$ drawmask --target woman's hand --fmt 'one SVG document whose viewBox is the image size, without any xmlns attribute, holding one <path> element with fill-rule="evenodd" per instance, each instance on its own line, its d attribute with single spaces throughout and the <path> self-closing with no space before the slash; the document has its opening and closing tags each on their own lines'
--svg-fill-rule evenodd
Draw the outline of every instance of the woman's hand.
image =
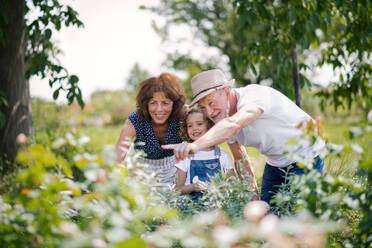
<svg viewBox="0 0 372 248">
<path fill-rule="evenodd" d="M 116 162 L 121 163 L 119 162 L 123 161 L 130 146 L 130 142 L 129 142 L 136 134 L 135 129 L 133 125 L 129 119 L 127 119 L 124 124 L 120 134 L 120 136 L 116 144 Z"/>
</svg>

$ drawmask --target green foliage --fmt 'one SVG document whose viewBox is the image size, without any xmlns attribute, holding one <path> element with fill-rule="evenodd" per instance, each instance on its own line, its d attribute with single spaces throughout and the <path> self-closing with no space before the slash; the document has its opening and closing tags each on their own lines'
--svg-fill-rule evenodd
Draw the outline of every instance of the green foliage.
<svg viewBox="0 0 372 248">
<path fill-rule="evenodd" d="M 141 68 L 139 64 L 137 63 L 135 63 L 131 70 L 130 69 L 129 75 L 126 81 L 126 89 L 128 92 L 132 92 L 136 89 L 138 84 L 145 79 L 149 78 L 150 77 L 150 73 L 146 70 Z"/>
<path fill-rule="evenodd" d="M 340 80 L 334 83 L 330 88 L 319 92 L 318 96 L 322 97 L 322 104 L 323 108 L 329 102 L 334 103 L 336 109 L 345 103 L 341 100 L 346 98 L 349 109 L 353 101 L 362 102 L 365 108 L 371 106 L 370 92 L 371 84 L 371 61 L 370 57 L 372 44 L 372 5 L 370 1 L 337 1 L 333 0 L 323 1 L 268 1 L 264 3 L 254 1 L 234 0 L 233 3 L 237 11 L 238 27 L 241 31 L 252 30 L 258 38 L 247 42 L 240 53 L 245 64 L 249 67 L 259 64 L 259 71 L 268 68 L 273 71 L 273 82 L 282 82 L 283 86 L 290 78 L 289 72 L 291 67 L 290 54 L 292 50 L 297 50 L 301 53 L 311 48 L 315 49 L 319 47 L 320 51 L 320 58 L 316 66 L 327 64 L 332 65 L 333 69 L 342 69 Z M 302 63 L 299 68 L 306 69 L 310 65 Z M 303 77 L 302 82 L 306 83 L 307 79 Z"/>
<path fill-rule="evenodd" d="M 240 62 L 240 57 L 241 49 L 247 41 L 246 35 L 236 29 L 238 24 L 235 11 L 232 5 L 232 1 L 201 1 L 203 0 L 192 1 L 180 0 L 182 1 L 166 0 L 162 0 L 158 5 L 149 7 L 142 6 L 143 9 L 149 10 L 165 18 L 165 22 L 164 26 L 160 26 L 155 23 L 154 28 L 163 40 L 170 40 L 173 29 L 177 29 L 186 25 L 191 28 L 192 35 L 191 39 L 187 33 L 182 38 L 175 41 L 178 45 L 180 41 L 189 40 L 200 40 L 206 45 L 217 49 L 220 55 L 224 55 L 231 73 L 238 83 L 244 85 L 256 82 L 260 82 L 264 77 L 253 77 L 248 68 Z M 168 67 L 195 73 L 207 69 L 226 66 L 221 61 L 221 56 L 213 56 L 206 54 L 195 54 L 192 49 L 188 52 L 169 54 L 165 62 Z M 189 77 L 195 75 L 189 74 Z M 193 68 L 197 67 L 197 71 Z"/>
<path fill-rule="evenodd" d="M 220 209 L 226 212 L 230 218 L 236 218 L 243 219 L 243 210 L 246 204 L 252 200 L 252 196 L 255 194 L 250 183 L 251 178 L 248 174 L 244 174 L 236 177 L 231 175 L 220 175 L 212 180 L 205 194 L 201 200 L 204 209 L 210 211 L 216 209 Z"/>
<path fill-rule="evenodd" d="M 228 247 L 234 244 L 251 244 L 261 248 L 265 242 L 273 245 L 279 241 L 270 238 L 273 234 L 281 242 L 285 241 L 295 244 L 307 244 L 299 238 L 308 229 L 317 230 L 316 234 L 310 234 L 311 239 L 316 235 L 321 235 L 320 242 L 325 242 L 325 233 L 334 229 L 326 222 L 319 222 L 306 213 L 295 219 L 281 220 L 272 215 L 265 216 L 265 207 L 257 214 L 257 209 L 248 204 L 251 195 L 246 178 L 239 179 L 219 177 L 214 179 L 203 199 L 203 208 L 193 212 L 187 212 L 170 206 L 178 194 L 164 185 L 157 183 L 153 175 L 147 171 L 147 166 L 138 160 L 138 154 L 129 153 L 123 164 L 116 164 L 113 147 L 107 147 L 101 155 L 90 154 L 85 151 L 86 137 L 77 138 L 71 135 L 65 135 L 46 147 L 41 145 L 24 146 L 17 160 L 27 167 L 18 172 L 17 180 L 20 184 L 19 189 L 0 196 L 0 242 L 3 247 L 118 247 L 145 247 L 149 244 L 154 244 L 159 247 L 170 247 L 177 244 L 183 247 L 198 247 L 202 244 L 214 247 Z M 75 165 L 82 171 L 82 178 L 76 178 L 72 172 Z M 262 228 L 268 225 L 272 226 L 270 230 Z M 297 226 L 305 226 L 305 229 L 298 230 Z M 184 204 L 190 203 L 187 199 Z"/>
<path fill-rule="evenodd" d="M 212 58 L 208 59 L 206 62 L 202 63 L 197 60 L 191 58 L 187 55 L 182 55 L 178 53 L 174 53 L 176 54 L 168 54 L 168 56 L 164 64 L 166 66 L 169 68 L 173 68 L 173 69 L 187 72 L 188 78 L 186 78 L 183 85 L 184 89 L 186 95 L 188 100 L 191 102 L 193 98 L 192 91 L 190 83 L 192 77 L 199 73 L 199 72 L 216 68 L 218 63 Z"/>
<path fill-rule="evenodd" d="M 35 129 L 37 131 L 51 130 L 55 130 L 63 126 L 65 121 L 69 118 L 67 113 L 68 107 L 64 105 L 58 105 L 53 102 L 48 102 L 43 100 L 39 98 L 33 98 L 31 104 L 32 102 L 32 112 Z"/>
<path fill-rule="evenodd" d="M 130 152 L 123 164 L 116 164 L 113 146 L 102 147 L 106 143 L 102 137 L 109 135 L 102 130 L 97 131 L 92 127 L 82 127 L 78 134 L 86 133 L 93 137 L 76 136 L 74 132 L 60 135 L 59 127 L 50 132 L 53 142 L 45 140 L 43 144 L 23 145 L 17 160 L 24 165 L 18 172 L 16 180 L 6 179 L 14 184 L 10 190 L 1 190 L 0 205 L 0 243 L 2 247 L 97 247 L 101 246 L 114 247 L 147 247 L 153 245 L 160 247 L 205 247 L 227 247 L 236 246 L 265 247 L 269 245 L 279 247 L 344 247 L 349 244 L 354 247 L 366 247 L 370 241 L 371 219 L 369 212 L 372 197 L 370 191 L 372 176 L 371 156 L 368 152 L 371 145 L 371 126 L 352 127 L 347 134 L 347 139 L 353 138 L 351 143 L 342 146 L 328 145 L 328 149 L 322 153 L 325 157 L 356 153 L 360 155 L 353 159 L 357 164 L 351 178 L 347 178 L 344 174 L 330 174 L 322 176 L 313 172 L 302 177 L 289 178 L 292 184 L 286 184 L 277 198 L 277 210 L 282 217 L 278 218 L 270 214 L 263 216 L 266 210 L 260 206 L 252 207 L 251 203 L 252 191 L 247 177 L 238 178 L 220 175 L 212 179 L 204 195 L 199 202 L 192 202 L 188 196 L 182 196 L 176 191 L 157 183 L 153 175 L 147 172 L 147 167 L 138 160 L 139 154 Z M 317 134 L 321 123 L 317 122 L 312 125 L 303 125 L 308 131 L 308 140 L 312 141 Z M 339 137 L 342 129 L 334 129 L 335 135 Z M 356 145 L 356 141 L 362 141 L 361 146 L 364 152 Z M 115 127 L 112 134 L 120 132 L 120 127 Z M 57 106 L 51 105 L 50 112 Z"/>
<path fill-rule="evenodd" d="M 54 30 L 58 31 L 64 26 L 68 27 L 71 26 L 83 27 L 83 23 L 78 18 L 78 13 L 69 6 L 54 0 L 47 1 L 39 0 L 26 1 L 26 11 L 25 15 L 27 44 L 26 56 L 26 62 L 27 68 L 25 76 L 27 80 L 32 76 L 37 75 L 43 78 L 48 78 L 50 87 L 56 88 L 53 94 L 53 98 L 57 99 L 61 90 L 67 92 L 67 99 L 70 105 L 75 99 L 83 109 L 84 105 L 82 97 L 82 93 L 78 85 L 79 78 L 75 75 L 70 75 L 65 67 L 59 65 L 58 61 L 56 56 L 61 52 L 52 40 Z"/>
<path fill-rule="evenodd" d="M 156 204 L 156 195 L 149 190 L 150 178 L 145 175 L 143 165 L 129 161 L 127 166 L 119 165 L 114 163 L 115 156 L 113 149 L 107 149 L 100 157 L 82 151 L 84 143 L 70 135 L 55 141 L 51 147 L 36 145 L 26 148 L 18 155 L 18 160 L 29 167 L 19 172 L 18 179 L 22 186 L 20 191 L 11 192 L 1 197 L 0 207 L 0 242 L 3 247 L 72 247 L 85 247 L 108 243 L 116 247 L 145 247 L 145 243 L 140 235 L 148 229 L 146 222 L 150 222 L 154 217 L 167 219 L 175 215 L 177 211 Z M 74 179 L 71 172 L 73 163 L 83 172 L 83 177 L 79 182 Z M 62 157 L 56 149 L 70 155 Z"/>
<path fill-rule="evenodd" d="M 315 0 L 311 1 L 248 1 L 244 0 L 214 1 L 208 1 L 162 0 L 158 5 L 150 7 L 142 7 L 165 18 L 164 26 L 154 26 L 159 35 L 165 40 L 170 40 L 173 29 L 185 26 L 190 27 L 192 35 L 192 40 L 200 39 L 206 46 L 216 48 L 221 56 L 213 56 L 203 55 L 193 59 L 193 50 L 182 54 L 176 53 L 168 56 L 165 64 L 171 68 L 181 69 L 189 73 L 196 66 L 200 66 L 199 70 L 204 70 L 202 65 L 216 67 L 226 67 L 221 61 L 226 61 L 232 77 L 236 79 L 239 84 L 259 83 L 265 80 L 271 81 L 273 87 L 279 90 L 289 97 L 294 99 L 293 84 L 293 68 L 297 66 L 293 57 L 298 53 L 299 81 L 300 87 L 311 86 L 312 80 L 306 77 L 305 71 L 328 64 L 335 70 L 342 71 L 340 79 L 318 92 L 321 106 L 325 107 L 332 102 L 337 110 L 340 107 L 350 107 L 352 102 L 358 102 L 368 111 L 371 107 L 371 92 L 372 84 L 371 80 L 372 14 L 372 5 L 370 1 L 343 1 L 335 0 L 319 1 Z M 315 63 L 305 59 L 308 53 L 317 60 Z M 184 40 L 189 40 L 186 33 Z"/>
<path fill-rule="evenodd" d="M 84 109 L 80 109 L 78 105 L 75 103 L 70 106 L 56 104 L 56 103 L 47 101 L 37 98 L 32 98 L 32 112 L 35 128 L 37 142 L 41 142 L 42 144 L 46 144 L 43 140 L 47 139 L 51 140 L 57 136 L 64 135 L 65 132 L 70 130 L 74 127 L 79 127 L 78 131 L 80 132 L 82 127 L 91 127 L 93 133 L 90 133 L 90 136 L 95 137 L 94 131 L 105 134 L 105 130 L 111 128 L 110 125 L 118 125 L 122 126 L 128 115 L 135 109 L 134 94 L 123 91 L 98 91 L 93 93 L 89 102 L 85 105 Z M 112 140 L 105 136 L 104 140 L 111 141 L 102 144 L 114 143 Z M 93 127 L 102 127 L 104 126 L 108 127 L 105 129 L 98 129 Z"/>
<path fill-rule="evenodd" d="M 61 91 L 65 91 L 67 100 L 70 105 L 75 99 L 82 109 L 84 105 L 81 91 L 78 85 L 79 78 L 75 75 L 70 75 L 65 67 L 61 66 L 57 58 L 60 51 L 53 40 L 53 32 L 58 31 L 63 27 L 68 27 L 73 26 L 80 27 L 84 26 L 78 18 L 78 13 L 69 6 L 56 0 L 28 0 L 10 1 L 6 0 L 0 2 L 0 32 L 1 42 L 0 46 L 2 51 L 10 51 L 5 53 L 1 65 L 1 71 L 5 72 L 3 85 L 0 100 L 0 134 L 2 141 L 5 145 L 2 145 L 1 159 L 2 167 L 9 169 L 13 167 L 13 163 L 18 149 L 16 138 L 19 133 L 23 133 L 29 136 L 33 136 L 33 131 L 32 116 L 28 107 L 30 103 L 29 84 L 28 82 L 32 76 L 37 76 L 49 79 L 49 86 L 54 89 L 53 98 L 57 100 Z M 26 106 L 23 111 L 21 106 Z M 8 60 L 12 63 L 7 65 Z M 8 127 L 12 127 L 11 131 Z"/>
<path fill-rule="evenodd" d="M 135 108 L 134 99 L 134 95 L 126 91 L 99 91 L 92 94 L 91 99 L 91 103 L 94 110 L 94 115 L 99 117 L 104 120 L 105 124 L 115 124 L 113 125 L 123 124 L 127 117 Z"/>
<path fill-rule="evenodd" d="M 349 153 L 353 150 L 362 154 L 359 160 L 347 165 L 354 168 L 352 177 L 346 178 L 341 175 L 336 175 L 328 174 L 322 175 L 315 171 L 311 171 L 305 175 L 299 176 L 288 175 L 287 182 L 276 196 L 275 199 L 276 206 L 273 210 L 280 215 L 296 215 L 302 208 L 310 211 L 312 215 L 322 220 L 333 220 L 343 227 L 340 231 L 335 233 L 330 236 L 330 243 L 332 246 L 353 247 L 368 247 L 372 241 L 372 230 L 370 210 L 372 196 L 370 191 L 372 175 L 372 159 L 371 154 L 367 151 L 370 146 L 366 147 L 366 152 L 358 145 L 354 143 L 344 145 L 340 145 L 328 144 L 323 154 L 331 154 L 340 156 L 344 153 Z M 350 138 L 353 139 L 358 135 L 367 134 L 372 131 L 370 126 L 364 129 L 354 127 L 350 131 Z"/>
<path fill-rule="evenodd" d="M 226 215 L 233 219 L 242 219 L 244 206 L 252 199 L 254 192 L 250 184 L 250 176 L 246 174 L 238 177 L 232 175 L 222 174 L 218 174 L 215 178 L 211 178 L 211 182 L 207 184 L 207 188 L 201 197 L 197 200 L 193 200 L 187 195 L 180 195 L 176 192 L 166 195 L 164 201 L 167 202 L 170 207 L 178 209 L 180 212 L 181 219 L 186 219 L 193 215 L 217 209 L 223 210 Z"/>
</svg>

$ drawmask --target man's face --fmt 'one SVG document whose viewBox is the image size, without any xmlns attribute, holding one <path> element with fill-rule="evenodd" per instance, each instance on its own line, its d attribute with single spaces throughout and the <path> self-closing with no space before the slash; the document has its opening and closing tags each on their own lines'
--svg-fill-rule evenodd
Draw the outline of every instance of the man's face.
<svg viewBox="0 0 372 248">
<path fill-rule="evenodd" d="M 215 123 L 216 123 L 223 119 L 228 117 L 229 115 L 229 108 L 228 99 L 226 93 L 224 89 L 220 89 L 204 97 L 200 100 L 199 99 L 198 103 L 205 114 Z"/>
</svg>

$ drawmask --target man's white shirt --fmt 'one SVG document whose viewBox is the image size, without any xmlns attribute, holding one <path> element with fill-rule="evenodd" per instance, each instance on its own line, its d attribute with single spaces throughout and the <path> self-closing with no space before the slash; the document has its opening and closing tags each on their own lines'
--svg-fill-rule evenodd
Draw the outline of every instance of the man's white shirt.
<svg viewBox="0 0 372 248">
<path fill-rule="evenodd" d="M 258 85 L 249 85 L 244 87 L 231 89 L 236 93 L 237 99 L 237 111 L 243 106 L 254 106 L 259 108 L 264 112 L 253 122 L 245 127 L 238 133 L 228 140 L 230 144 L 236 142 L 249 147 L 254 147 L 263 154 L 266 155 L 267 163 L 273 166 L 280 167 L 284 167 L 294 162 L 283 155 L 286 150 L 287 141 L 292 140 L 301 134 L 301 130 L 296 128 L 299 123 L 304 121 L 308 121 L 312 118 L 287 97 L 278 91 L 270 87 Z M 320 146 L 324 146 L 324 141 L 319 139 L 312 148 L 306 141 L 301 144 L 302 148 L 297 152 L 304 156 L 313 156 L 317 155 L 314 153 Z"/>
</svg>

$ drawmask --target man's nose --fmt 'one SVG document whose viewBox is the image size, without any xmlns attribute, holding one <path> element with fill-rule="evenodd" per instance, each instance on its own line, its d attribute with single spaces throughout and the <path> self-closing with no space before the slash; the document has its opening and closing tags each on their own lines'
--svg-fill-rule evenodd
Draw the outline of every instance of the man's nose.
<svg viewBox="0 0 372 248">
<path fill-rule="evenodd" d="M 210 107 L 209 106 L 205 107 L 205 114 L 208 116 L 206 117 L 210 117 L 212 115 L 213 111 L 214 110 Z"/>
</svg>

